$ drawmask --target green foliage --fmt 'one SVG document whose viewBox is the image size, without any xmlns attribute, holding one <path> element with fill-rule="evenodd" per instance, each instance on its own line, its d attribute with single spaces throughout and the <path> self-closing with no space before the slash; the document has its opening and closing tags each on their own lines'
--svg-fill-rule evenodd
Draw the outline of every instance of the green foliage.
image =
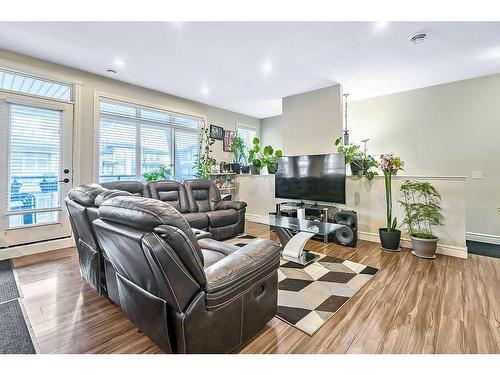
<svg viewBox="0 0 500 375">
<path fill-rule="evenodd" d="M 162 165 L 157 169 L 153 171 L 144 173 L 143 176 L 145 182 L 147 183 L 160 180 L 167 180 L 172 178 L 172 172 L 170 168 L 166 166 Z"/>
<path fill-rule="evenodd" d="M 247 149 L 244 141 L 240 136 L 236 135 L 232 140 L 231 149 L 232 152 L 234 157 L 233 158 L 234 163 L 242 164 L 245 162 Z"/>
<path fill-rule="evenodd" d="M 248 161 L 253 164 L 257 168 L 263 168 L 267 166 L 270 173 L 274 173 L 277 169 L 277 158 L 284 156 L 282 150 L 274 150 L 272 146 L 268 145 L 262 148 L 261 147 L 259 138 L 255 137 L 253 140 L 254 147 L 249 151 Z"/>
<path fill-rule="evenodd" d="M 360 147 L 359 145 L 344 145 L 343 142 L 342 137 L 340 137 L 335 140 L 335 146 L 337 146 L 337 152 L 342 153 L 345 155 L 345 163 L 346 165 L 350 163 L 357 155 L 361 154 Z"/>
<path fill-rule="evenodd" d="M 404 163 L 401 158 L 392 154 L 382 154 L 381 157 L 381 168 L 384 173 L 384 177 L 386 194 L 386 208 L 387 228 L 387 232 L 391 232 L 395 230 L 397 226 L 397 219 L 392 217 L 392 176 L 397 174 L 398 170 L 403 170 Z"/>
<path fill-rule="evenodd" d="M 432 231 L 433 226 L 439 226 L 444 224 L 444 216 L 442 215 L 441 200 L 441 196 L 435 187 L 428 182 L 423 182 L 407 180 L 402 185 L 400 189 L 400 194 L 402 198 L 399 202 L 405 212 L 405 218 L 403 222 L 407 227 L 409 234 L 415 237 L 426 239 L 432 239 L 436 238 Z"/>
<path fill-rule="evenodd" d="M 364 177 L 369 181 L 373 180 L 373 178 L 379 173 L 371 168 L 376 168 L 380 165 L 373 156 L 367 154 L 366 151 L 361 151 L 359 145 L 344 145 L 341 136 L 335 140 L 335 146 L 337 146 L 337 152 L 343 153 L 345 157 L 345 165 L 349 164 L 354 165 L 357 171 L 358 169 L 357 176 L 360 180 Z"/>
<path fill-rule="evenodd" d="M 198 178 L 208 178 L 210 174 L 212 169 L 216 164 L 216 160 L 211 156 L 212 152 L 212 147 L 215 141 L 212 137 L 211 139 L 209 128 L 205 125 L 201 130 L 200 152 L 197 156 L 197 159 L 194 164 L 194 168 L 196 168 L 195 176 Z"/>
</svg>

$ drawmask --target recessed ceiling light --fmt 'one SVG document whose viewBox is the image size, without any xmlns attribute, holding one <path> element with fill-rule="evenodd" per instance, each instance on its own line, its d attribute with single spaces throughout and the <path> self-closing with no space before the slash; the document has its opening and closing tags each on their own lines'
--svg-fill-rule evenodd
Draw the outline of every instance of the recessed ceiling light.
<svg viewBox="0 0 500 375">
<path fill-rule="evenodd" d="M 273 68 L 272 63 L 268 61 L 269 62 L 265 62 L 262 66 L 262 69 L 265 74 L 266 72 L 266 74 L 271 72 Z"/>
<path fill-rule="evenodd" d="M 114 60 L 114 64 L 117 66 L 120 66 L 121 67 L 125 65 L 125 61 L 119 58 L 117 58 Z"/>
<path fill-rule="evenodd" d="M 378 22 L 375 24 L 375 28 L 378 30 L 385 28 L 388 24 L 390 22 Z"/>
<path fill-rule="evenodd" d="M 105 70 L 107 71 L 105 72 L 113 74 L 117 74 L 117 71 L 115 69 L 109 68 Z"/>
<path fill-rule="evenodd" d="M 418 33 L 413 35 L 412 35 L 409 40 L 412 44 L 419 44 L 424 42 L 424 41 L 427 37 L 427 33 Z"/>
<path fill-rule="evenodd" d="M 208 95 L 210 93 L 210 89 L 209 91 L 208 87 L 205 87 L 205 86 L 201 88 L 200 91 L 203 95 Z"/>
</svg>

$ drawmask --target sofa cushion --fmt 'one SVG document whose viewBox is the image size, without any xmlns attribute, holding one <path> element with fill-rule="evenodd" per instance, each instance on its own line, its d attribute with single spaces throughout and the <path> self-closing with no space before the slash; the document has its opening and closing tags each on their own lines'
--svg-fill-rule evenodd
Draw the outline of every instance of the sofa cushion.
<svg viewBox="0 0 500 375">
<path fill-rule="evenodd" d="M 208 212 L 206 213 L 209 219 L 209 227 L 219 227 L 228 226 L 237 223 L 239 219 L 239 214 L 237 210 L 231 209 L 225 210 L 220 210 Z"/>
<path fill-rule="evenodd" d="M 208 179 L 194 179 L 192 180 L 185 180 L 183 183 L 186 189 L 190 210 L 192 212 L 206 212 L 214 210 L 216 206 L 221 200 L 220 193 L 214 182 Z"/>
<path fill-rule="evenodd" d="M 240 249 L 240 247 L 234 245 L 219 241 L 215 240 L 212 238 L 200 238 L 198 241 L 199 246 L 203 249 L 205 249 L 218 252 L 226 256 Z"/>
<path fill-rule="evenodd" d="M 126 191 L 134 195 L 134 196 L 138 196 L 149 197 L 149 192 L 144 184 L 139 181 L 111 181 L 107 182 L 102 182 L 101 185 L 107 189 L 114 190 L 119 190 Z"/>
<path fill-rule="evenodd" d="M 96 197 L 100 194 L 108 190 L 108 189 L 103 187 L 98 184 L 93 183 L 89 184 L 86 184 L 78 186 L 74 188 L 69 191 L 68 195 L 70 199 L 79 203 L 85 206 L 93 206 Z"/>
<path fill-rule="evenodd" d="M 180 212 L 185 213 L 189 212 L 189 206 L 186 193 L 185 187 L 180 182 L 171 180 L 164 180 L 160 181 L 156 181 L 148 183 L 147 187 L 152 198 L 160 200 L 166 202 L 170 204 Z"/>
<path fill-rule="evenodd" d="M 208 217 L 206 213 L 183 213 L 182 215 L 184 218 L 192 228 L 201 229 L 207 229 L 208 227 L 209 221 Z"/>
<path fill-rule="evenodd" d="M 202 252 L 204 260 L 204 268 L 207 268 L 224 258 L 225 258 L 225 255 L 219 252 L 207 249 L 202 249 Z"/>
<path fill-rule="evenodd" d="M 94 206 L 96 207 L 100 207 L 105 201 L 114 197 L 121 196 L 132 196 L 132 194 L 126 191 L 118 190 L 108 190 L 104 192 L 103 192 L 96 197 L 94 202 Z"/>
</svg>

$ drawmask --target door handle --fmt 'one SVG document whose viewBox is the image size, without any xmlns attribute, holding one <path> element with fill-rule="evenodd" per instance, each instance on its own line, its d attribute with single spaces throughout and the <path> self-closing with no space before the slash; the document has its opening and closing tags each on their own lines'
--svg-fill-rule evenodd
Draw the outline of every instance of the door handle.
<svg viewBox="0 0 500 375">
<path fill-rule="evenodd" d="M 69 179 L 67 178 L 62 179 L 64 180 L 58 180 L 59 183 L 68 183 L 69 181 Z"/>
</svg>

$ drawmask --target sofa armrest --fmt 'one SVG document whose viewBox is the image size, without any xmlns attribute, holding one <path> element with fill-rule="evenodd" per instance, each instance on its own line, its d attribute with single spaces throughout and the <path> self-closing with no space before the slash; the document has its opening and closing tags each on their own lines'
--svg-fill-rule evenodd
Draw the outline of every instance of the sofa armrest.
<svg viewBox="0 0 500 375">
<path fill-rule="evenodd" d="M 197 240 L 203 239 L 206 238 L 211 238 L 214 236 L 209 232 L 207 232 L 199 229 L 191 228 L 193 233 L 195 236 Z"/>
<path fill-rule="evenodd" d="M 205 287 L 207 307 L 212 308 L 217 308 L 233 300 L 236 296 L 245 292 L 254 285 L 267 279 L 270 275 L 275 274 L 279 266 L 280 252 L 280 246 L 270 240 L 258 239 L 243 247 L 205 269 L 206 280 L 207 280 Z"/>
<path fill-rule="evenodd" d="M 215 206 L 215 210 L 220 210 L 231 209 L 240 210 L 247 207 L 247 203 L 246 202 L 236 201 L 226 201 L 222 200 Z"/>
</svg>

